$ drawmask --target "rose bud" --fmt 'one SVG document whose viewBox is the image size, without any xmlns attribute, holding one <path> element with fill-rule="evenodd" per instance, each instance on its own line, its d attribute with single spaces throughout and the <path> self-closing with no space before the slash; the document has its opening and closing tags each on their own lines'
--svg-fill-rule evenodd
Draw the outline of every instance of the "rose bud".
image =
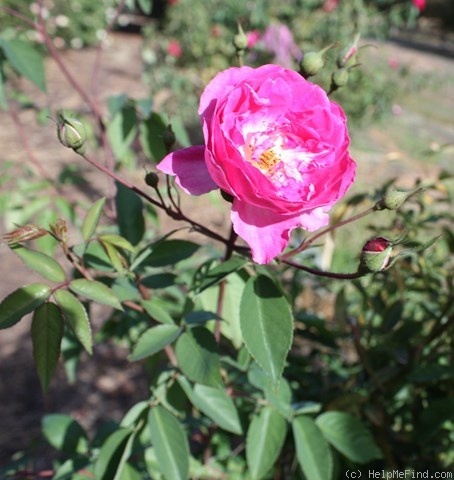
<svg viewBox="0 0 454 480">
<path fill-rule="evenodd" d="M 393 244 L 390 241 L 383 237 L 377 237 L 366 242 L 361 251 L 360 260 L 359 271 L 365 273 L 371 273 L 385 270 L 389 265 L 389 261 L 391 256 Z"/>
<path fill-rule="evenodd" d="M 334 44 L 332 44 L 318 52 L 308 52 L 304 54 L 303 58 L 300 63 L 300 72 L 303 77 L 307 79 L 308 77 L 316 75 L 324 66 L 325 62 L 324 59 L 324 55 L 328 50 L 334 46 Z"/>
<path fill-rule="evenodd" d="M 336 62 L 339 68 L 348 67 L 352 66 L 357 63 L 356 57 L 358 50 L 358 44 L 360 37 L 358 33 L 350 46 L 345 48 L 339 55 Z"/>
<path fill-rule="evenodd" d="M 345 68 L 341 68 L 337 70 L 332 74 L 332 79 L 331 90 L 336 90 L 346 85 L 348 81 L 349 75 L 349 71 Z"/>
<path fill-rule="evenodd" d="M 394 186 L 390 186 L 386 191 L 382 199 L 376 204 L 375 209 L 378 210 L 385 210 L 383 209 L 391 210 L 395 210 L 399 208 L 410 196 L 422 190 L 421 188 L 417 188 L 410 191 L 403 191 L 397 190 Z"/>
<path fill-rule="evenodd" d="M 248 46 L 248 39 L 244 32 L 240 23 L 238 23 L 238 33 L 234 36 L 233 40 L 233 44 L 237 52 L 237 53 L 244 52 Z"/>
<path fill-rule="evenodd" d="M 87 137 L 84 125 L 78 120 L 74 118 L 68 117 L 63 113 L 59 111 L 58 115 L 57 130 L 58 137 L 61 143 L 66 147 L 71 148 L 78 153 L 83 153 L 83 148 Z"/>
<path fill-rule="evenodd" d="M 176 137 L 171 125 L 169 124 L 165 130 L 164 130 L 162 138 L 167 152 L 168 153 L 170 152 L 172 148 L 176 141 Z"/>
<path fill-rule="evenodd" d="M 154 172 L 148 172 L 145 176 L 145 183 L 149 186 L 153 188 L 155 188 L 157 187 L 159 182 L 159 178 L 157 174 Z"/>
</svg>

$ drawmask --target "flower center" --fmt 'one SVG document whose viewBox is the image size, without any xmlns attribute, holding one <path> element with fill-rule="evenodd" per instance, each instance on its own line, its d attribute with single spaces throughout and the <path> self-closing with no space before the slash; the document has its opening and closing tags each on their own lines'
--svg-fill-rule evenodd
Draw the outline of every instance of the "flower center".
<svg viewBox="0 0 454 480">
<path fill-rule="evenodd" d="M 279 156 L 273 149 L 274 148 L 270 148 L 260 154 L 258 162 L 255 162 L 257 167 L 261 170 L 263 170 L 267 171 L 276 165 L 281 160 Z"/>
</svg>

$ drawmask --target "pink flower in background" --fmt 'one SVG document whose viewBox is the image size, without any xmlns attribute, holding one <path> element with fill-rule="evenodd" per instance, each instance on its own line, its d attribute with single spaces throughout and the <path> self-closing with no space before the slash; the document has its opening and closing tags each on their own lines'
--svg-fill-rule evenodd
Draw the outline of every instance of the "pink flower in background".
<svg viewBox="0 0 454 480">
<path fill-rule="evenodd" d="M 291 69 L 294 60 L 300 61 L 303 55 L 301 49 L 296 44 L 294 40 L 293 35 L 289 28 L 285 25 L 280 23 L 273 23 L 268 26 L 260 40 L 261 46 L 266 50 L 274 54 L 274 62 Z"/>
<path fill-rule="evenodd" d="M 167 53 L 171 56 L 175 58 L 179 58 L 182 54 L 182 50 L 181 45 L 177 40 L 170 40 L 167 46 Z"/>
<path fill-rule="evenodd" d="M 425 9 L 426 5 L 426 0 L 412 0 L 413 5 L 421 12 Z"/>
<path fill-rule="evenodd" d="M 325 0 L 323 4 L 322 8 L 325 12 L 329 13 L 335 10 L 338 6 L 340 2 L 340 0 Z"/>
<path fill-rule="evenodd" d="M 328 210 L 345 194 L 354 180 L 356 165 L 348 153 L 349 141 L 345 115 L 338 105 L 330 101 L 323 89 L 307 81 L 296 72 L 276 65 L 266 65 L 255 69 L 248 67 L 230 68 L 218 74 L 208 85 L 202 95 L 199 108 L 206 145 L 186 148 L 167 155 L 158 166 L 161 171 L 176 176 L 176 183 L 188 193 L 198 195 L 220 188 L 233 197 L 231 216 L 235 232 L 249 244 L 255 262 L 267 263 L 282 252 L 288 244 L 291 231 L 298 226 L 313 231 L 328 224 Z"/>
</svg>

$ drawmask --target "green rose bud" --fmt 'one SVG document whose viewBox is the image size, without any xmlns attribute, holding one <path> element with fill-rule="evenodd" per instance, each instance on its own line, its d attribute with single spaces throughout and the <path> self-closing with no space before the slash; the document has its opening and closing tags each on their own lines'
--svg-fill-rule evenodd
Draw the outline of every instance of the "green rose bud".
<svg viewBox="0 0 454 480">
<path fill-rule="evenodd" d="M 241 53 L 245 51 L 248 45 L 248 41 L 246 36 L 242 28 L 241 24 L 238 23 L 238 33 L 234 36 L 233 40 L 233 44 L 237 52 L 237 53 Z"/>
<path fill-rule="evenodd" d="M 63 113 L 59 111 L 58 115 L 57 130 L 58 137 L 61 143 L 66 147 L 70 148 L 79 153 L 83 153 L 83 148 L 86 141 L 87 137 L 84 125 L 79 120 L 67 116 Z"/>
<path fill-rule="evenodd" d="M 417 188 L 410 191 L 403 191 L 397 190 L 394 186 L 390 186 L 386 191 L 383 197 L 375 206 L 375 210 L 395 210 L 399 208 L 410 196 L 421 191 L 421 188 Z"/>
<path fill-rule="evenodd" d="M 318 52 L 308 52 L 304 54 L 303 58 L 300 63 L 300 72 L 303 77 L 307 79 L 307 78 L 315 75 L 323 68 L 325 63 L 324 59 L 324 55 L 328 50 L 334 46 L 334 44 L 329 45 L 329 46 Z"/>
<path fill-rule="evenodd" d="M 337 70 L 332 74 L 332 83 L 331 88 L 332 90 L 340 88 L 346 85 L 348 81 L 349 75 L 349 71 L 345 68 L 341 68 Z"/>
</svg>

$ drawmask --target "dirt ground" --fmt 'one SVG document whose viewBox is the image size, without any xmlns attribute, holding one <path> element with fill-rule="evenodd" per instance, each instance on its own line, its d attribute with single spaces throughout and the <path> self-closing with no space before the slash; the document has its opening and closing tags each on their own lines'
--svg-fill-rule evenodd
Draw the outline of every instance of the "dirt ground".
<svg viewBox="0 0 454 480">
<path fill-rule="evenodd" d="M 107 418 L 119 420 L 128 407 L 147 395 L 147 383 L 138 366 L 129 364 L 125 352 L 111 344 L 96 348 L 93 358 L 84 358 L 77 385 L 68 385 L 63 372 L 59 371 L 48 396 L 43 398 L 33 365 L 29 333 L 30 321 L 26 318 L 14 327 L 0 332 L 0 395 L 2 407 L 0 418 L 0 466 L 10 459 L 11 454 L 25 448 L 39 436 L 40 420 L 44 413 L 70 413 L 86 427 L 91 428 Z M 441 168 L 453 170 L 454 147 L 454 58 L 389 43 L 380 46 L 378 51 L 394 62 L 407 65 L 411 72 L 428 80 L 416 93 L 397 99 L 391 116 L 384 122 L 352 135 L 354 156 L 358 162 L 358 190 L 372 180 L 378 181 L 400 175 L 403 184 L 411 185 L 416 178 L 433 179 Z M 43 128 L 36 123 L 36 112 L 32 109 L 18 111 L 18 123 L 6 112 L 0 112 L 0 162 L 11 161 L 18 166 L 31 161 L 24 147 L 24 136 L 39 163 L 51 178 L 55 178 L 62 166 L 81 160 L 57 142 L 54 127 Z M 141 81 L 140 36 L 115 34 L 103 54 L 103 68 L 97 85 L 103 85 L 99 93 L 101 101 L 111 95 L 124 92 L 135 98 L 142 98 L 148 94 Z M 81 102 L 52 61 L 45 63 L 48 82 L 48 96 L 26 87 L 38 105 L 55 111 L 59 108 L 81 110 Z M 5 244 L 0 244 L 0 298 L 22 285 L 37 279 L 9 250 Z M 72 51 L 64 54 L 64 61 L 84 87 L 91 88 L 91 74 L 96 55 L 94 51 Z M 68 194 L 96 199 L 94 191 L 102 195 L 108 185 L 101 175 L 88 165 L 83 167 L 92 188 Z M 207 211 L 206 203 L 203 208 L 190 208 L 201 221 L 209 217 L 217 225 L 225 224 L 226 213 L 213 206 Z M 141 181 L 144 172 L 137 172 L 130 175 Z M 0 235 L 11 226 L 0 224 Z"/>
</svg>

